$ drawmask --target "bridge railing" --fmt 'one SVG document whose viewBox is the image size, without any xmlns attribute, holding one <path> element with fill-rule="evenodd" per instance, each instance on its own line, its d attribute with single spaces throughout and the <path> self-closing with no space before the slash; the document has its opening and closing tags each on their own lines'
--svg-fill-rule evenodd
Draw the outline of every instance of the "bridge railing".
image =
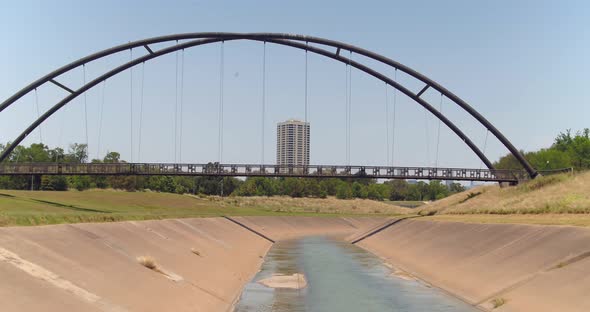
<svg viewBox="0 0 590 312">
<path fill-rule="evenodd" d="M 197 176 L 245 176 L 288 177 L 338 177 L 343 178 L 350 177 L 361 178 L 451 180 L 502 182 L 517 182 L 529 178 L 525 170 L 501 170 L 454 168 L 411 167 L 369 166 L 317 165 L 298 166 L 294 165 L 229 164 L 210 163 L 206 164 L 145 163 L 86 163 L 82 164 L 68 163 L 2 163 L 0 167 L 0 175 L 174 175 Z"/>
</svg>

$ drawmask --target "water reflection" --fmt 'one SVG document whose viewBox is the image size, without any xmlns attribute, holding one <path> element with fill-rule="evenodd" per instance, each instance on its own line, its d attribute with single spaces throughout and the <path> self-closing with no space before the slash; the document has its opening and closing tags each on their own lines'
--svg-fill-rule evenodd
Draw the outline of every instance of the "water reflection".
<svg viewBox="0 0 590 312">
<path fill-rule="evenodd" d="M 422 311 L 457 312 L 477 311 L 476 309 L 458 300 L 415 281 L 408 281 L 390 276 L 391 270 L 385 266 L 379 258 L 354 245 L 322 237 L 310 237 L 298 240 L 277 242 L 268 253 L 260 271 L 249 284 L 247 284 L 236 307 L 236 311 L 276 312 L 289 311 L 404 311 L 413 312 Z M 268 288 L 256 282 L 275 274 L 304 273 L 308 282 L 308 287 L 300 290 Z"/>
</svg>

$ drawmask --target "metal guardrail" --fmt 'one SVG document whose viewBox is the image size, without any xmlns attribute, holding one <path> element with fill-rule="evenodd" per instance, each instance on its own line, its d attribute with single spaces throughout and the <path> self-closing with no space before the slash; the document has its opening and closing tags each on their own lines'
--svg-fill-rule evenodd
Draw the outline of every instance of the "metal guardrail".
<svg viewBox="0 0 590 312">
<path fill-rule="evenodd" d="M 516 182 L 528 179 L 528 174 L 523 170 L 499 170 L 455 168 L 413 167 L 364 166 L 322 165 L 295 166 L 286 165 L 236 164 L 220 164 L 216 163 L 202 164 L 146 163 L 85 163 L 81 164 L 69 163 L 2 163 L 0 167 L 0 175 L 102 175 L 106 176 L 119 175 L 155 175 L 178 176 L 238 176 L 247 177 L 251 176 L 270 177 L 304 177 L 327 178 L 331 177 L 344 178 L 409 179 L 473 181 L 500 182 Z"/>
<path fill-rule="evenodd" d="M 568 168 L 555 169 L 545 170 L 538 170 L 539 175 L 544 176 L 552 175 L 557 174 L 561 174 L 568 173 L 573 175 L 574 173 L 574 168 L 572 167 Z"/>
</svg>

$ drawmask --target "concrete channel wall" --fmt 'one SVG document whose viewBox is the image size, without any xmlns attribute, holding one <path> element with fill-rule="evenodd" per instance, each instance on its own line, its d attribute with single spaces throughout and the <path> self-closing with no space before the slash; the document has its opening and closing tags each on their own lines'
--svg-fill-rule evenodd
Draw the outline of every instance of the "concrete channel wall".
<svg viewBox="0 0 590 312">
<path fill-rule="evenodd" d="M 222 218 L 178 219 L 172 220 L 0 228 L 0 293 L 1 311 L 231 311 L 244 286 L 256 273 L 272 243 L 253 231 L 260 233 L 273 240 L 289 239 L 309 235 L 329 235 L 350 241 L 363 237 L 384 225 L 388 227 L 360 241 L 358 245 L 379 256 L 392 265 L 481 308 L 496 311 L 590 311 L 590 229 L 575 227 L 490 224 L 469 224 L 454 222 L 438 222 L 410 219 L 391 224 L 393 219 L 360 217 L 232 217 L 235 222 Z M 150 256 L 157 264 L 153 271 L 139 264 L 138 257 Z M 503 304 L 493 310 L 493 299 L 499 299 Z"/>
<path fill-rule="evenodd" d="M 230 311 L 245 285 L 259 269 L 265 255 L 271 246 L 271 242 L 235 223 L 223 218 L 199 218 L 152 221 L 0 228 L 0 311 Z M 238 220 L 275 240 L 306 235 L 325 234 L 343 237 L 378 225 L 384 219 L 370 218 L 243 217 Z M 157 264 L 153 271 L 139 264 L 138 257 L 151 257 Z"/>
<path fill-rule="evenodd" d="M 362 247 L 383 258 L 386 262 L 485 310 L 502 311 L 590 311 L 590 241 L 590 229 L 576 227 L 493 224 L 470 224 L 455 222 L 437 222 L 412 219 L 402 221 L 358 243 Z M 495 298 L 497 307 L 492 303 Z"/>
</svg>

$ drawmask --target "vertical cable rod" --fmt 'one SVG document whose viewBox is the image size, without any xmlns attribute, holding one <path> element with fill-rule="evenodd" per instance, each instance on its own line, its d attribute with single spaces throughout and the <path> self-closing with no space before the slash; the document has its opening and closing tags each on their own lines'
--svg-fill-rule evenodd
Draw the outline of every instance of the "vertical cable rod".
<svg viewBox="0 0 590 312">
<path fill-rule="evenodd" d="M 349 162 L 348 161 L 346 155 L 346 153 L 348 149 L 347 145 L 348 143 L 347 134 L 348 122 L 347 124 L 348 116 L 348 88 L 348 64 L 345 64 L 345 110 L 344 108 L 345 116 L 345 163 Z"/>
<path fill-rule="evenodd" d="M 349 94 L 348 90 L 349 86 L 349 77 L 348 73 L 349 69 L 349 65 L 348 62 L 345 66 L 345 163 L 349 165 L 348 152 L 349 148 L 348 146 L 349 142 L 348 137 L 349 133 L 348 132 L 348 113 L 349 115 L 348 107 L 349 103 L 348 98 Z"/>
<path fill-rule="evenodd" d="M 305 93 L 304 106 L 305 104 L 304 111 L 304 120 L 306 124 L 308 120 L 308 52 L 307 48 L 308 44 L 306 41 L 305 60 Z"/>
<path fill-rule="evenodd" d="M 130 95 L 130 140 L 131 162 L 133 162 L 133 110 L 133 69 L 134 68 L 130 67 L 130 90 L 131 88 Z M 130 61 L 134 60 L 133 59 L 133 56 L 132 49 L 130 49 Z"/>
<path fill-rule="evenodd" d="M 386 142 L 386 164 L 389 165 L 390 163 L 390 142 L 389 127 L 390 129 L 389 120 L 389 106 L 388 85 L 389 84 L 385 83 L 385 122 Z"/>
<path fill-rule="evenodd" d="M 224 92 L 224 41 L 222 41 L 220 48 L 220 70 L 219 105 L 219 109 L 218 118 L 219 116 L 218 125 L 219 129 L 218 130 L 218 160 L 221 164 L 223 160 L 223 115 L 224 111 L 223 107 L 224 103 L 224 96 L 223 98 Z"/>
<path fill-rule="evenodd" d="M 489 133 L 489 129 L 486 129 L 486 134 L 484 142 L 484 147 L 483 145 L 482 153 L 484 153 L 485 154 L 487 146 L 487 144 Z M 480 167 L 479 169 L 481 170 L 483 165 L 483 161 L 480 161 Z"/>
<path fill-rule="evenodd" d="M 352 51 L 349 51 L 349 71 L 348 73 L 349 77 L 348 81 L 349 85 L 348 92 L 348 115 L 347 113 L 348 119 L 347 121 L 348 125 L 348 143 L 347 160 L 347 164 L 350 165 L 351 159 L 351 151 L 350 153 L 351 147 L 351 129 L 352 99 L 352 90 L 351 92 L 352 86 L 352 66 L 350 66 L 350 63 L 352 59 Z"/>
<path fill-rule="evenodd" d="M 175 95 L 174 116 L 174 161 L 176 164 L 177 160 L 177 153 L 178 149 L 177 142 L 178 136 L 177 138 L 178 125 L 177 121 L 178 117 L 178 55 L 179 51 L 175 51 Z M 178 42 L 177 40 L 177 44 L 178 46 Z"/>
<path fill-rule="evenodd" d="M 143 116 L 144 94 L 145 71 L 145 62 L 143 62 L 142 65 L 141 77 L 140 102 L 139 123 L 138 144 L 138 160 L 140 163 L 142 154 L 141 150 L 142 140 L 142 132 Z"/>
<path fill-rule="evenodd" d="M 441 123 L 440 119 L 438 120 L 437 139 L 436 147 L 435 162 L 435 167 L 438 168 L 439 150 L 440 137 Z M 439 111 L 442 115 L 442 108 L 444 95 L 441 93 L 439 108 Z"/>
<path fill-rule="evenodd" d="M 96 159 L 100 159 L 99 152 L 100 154 L 101 144 L 102 124 L 103 117 L 103 113 L 105 101 L 106 81 L 105 79 L 103 82 L 102 95 L 101 104 L 99 114 L 98 136 L 97 145 L 97 154 Z"/>
<path fill-rule="evenodd" d="M 265 117 L 266 95 L 266 41 L 263 44 L 263 52 L 262 75 L 262 96 L 261 129 L 261 164 L 264 164 L 265 142 Z"/>
<path fill-rule="evenodd" d="M 424 110 L 425 120 L 425 124 L 424 128 L 425 130 L 426 150 L 427 161 L 426 166 L 430 166 L 431 165 L 430 160 L 430 147 L 429 130 L 428 117 L 428 113 L 426 109 Z"/>
<path fill-rule="evenodd" d="M 179 140 L 179 162 L 183 163 L 182 162 L 182 148 L 183 126 L 183 111 L 184 89 L 184 57 L 185 53 L 184 49 L 182 49 L 181 58 L 181 69 L 180 96 L 180 119 Z"/>
<path fill-rule="evenodd" d="M 393 103 L 392 130 L 392 134 L 391 138 L 392 142 L 391 147 L 392 148 L 391 153 L 391 166 L 395 166 L 395 159 L 394 161 L 395 153 L 395 135 L 396 115 L 396 106 L 397 90 L 395 87 L 393 90 Z M 397 82 L 397 67 L 394 72 L 394 81 Z"/>
<path fill-rule="evenodd" d="M 85 133 L 86 153 L 89 154 L 89 150 L 88 129 L 88 123 L 87 102 L 87 91 L 85 91 L 84 94 L 84 115 Z M 83 64 L 83 85 L 86 85 L 86 66 L 87 65 Z"/>
</svg>

